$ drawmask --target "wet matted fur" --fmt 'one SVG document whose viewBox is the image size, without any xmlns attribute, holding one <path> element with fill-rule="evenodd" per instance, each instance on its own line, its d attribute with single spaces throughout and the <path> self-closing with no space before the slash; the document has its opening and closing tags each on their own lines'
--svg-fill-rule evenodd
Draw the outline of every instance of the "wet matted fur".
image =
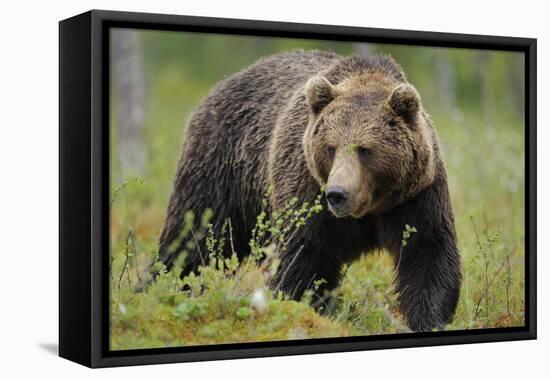
<svg viewBox="0 0 550 378">
<path fill-rule="evenodd" d="M 341 266 L 358 258 L 361 254 L 384 248 L 393 255 L 396 266 L 396 289 L 401 311 L 412 330 L 420 331 L 442 326 L 452 319 L 458 300 L 461 278 L 453 213 L 447 186 L 446 170 L 441 158 L 437 135 L 416 91 L 407 81 L 402 69 L 389 57 L 342 57 L 332 53 L 296 51 L 267 57 L 218 84 L 190 118 L 160 241 L 159 256 L 169 269 L 189 240 L 178 240 L 185 214 L 189 209 L 198 214 L 210 207 L 214 214 L 214 232 L 218 232 L 227 218 L 231 219 L 234 246 L 241 259 L 249 253 L 248 243 L 266 190 L 272 186 L 271 210 L 283 208 L 291 198 L 312 201 L 323 186 L 340 188 L 346 195 L 345 205 L 337 209 L 323 196 L 323 211 L 308 221 L 281 256 L 281 265 L 272 285 L 298 298 L 316 280 L 323 279 L 327 282 L 318 290 L 331 290 L 339 284 Z M 193 250 L 188 252 L 183 275 L 196 270 L 206 257 Z M 419 230 L 410 238 L 402 254 L 402 231 L 407 223 Z"/>
</svg>

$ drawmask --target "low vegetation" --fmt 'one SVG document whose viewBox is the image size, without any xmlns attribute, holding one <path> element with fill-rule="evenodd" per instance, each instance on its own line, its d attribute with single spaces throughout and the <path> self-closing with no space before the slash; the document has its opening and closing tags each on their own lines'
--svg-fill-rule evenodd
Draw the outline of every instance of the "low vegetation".
<svg viewBox="0 0 550 378">
<path fill-rule="evenodd" d="M 394 276 L 393 262 L 385 251 L 366 256 L 352 265 L 344 267 L 342 284 L 331 293 L 337 299 L 335 305 L 321 315 L 309 305 L 316 300 L 312 291 L 306 293 L 300 302 L 288 299 L 282 292 L 270 290 L 269 283 L 278 266 L 277 254 L 297 229 L 323 209 L 319 197 L 311 204 L 293 199 L 284 211 L 269 215 L 265 210 L 259 214 L 250 241 L 251 256 L 240 262 L 232 246 L 231 223 L 226 222 L 220 235 L 213 235 L 211 222 L 212 212 L 207 210 L 198 218 L 191 212 L 186 213 L 182 237 L 193 231 L 201 241 L 190 247 L 203 249 L 210 258 L 197 274 L 180 277 L 185 252 L 172 270 L 167 271 L 156 256 L 155 228 L 162 222 L 162 213 L 145 211 L 146 216 L 140 216 L 128 205 L 144 192 L 145 183 L 141 178 L 127 181 L 114 189 L 111 204 L 113 210 L 111 278 L 111 349 L 124 349 L 332 337 L 410 332 L 399 313 L 392 287 Z M 521 246 L 516 244 L 516 256 L 506 253 L 511 251 L 503 243 L 506 235 L 503 229 L 490 230 L 487 225 L 480 226 L 474 216 L 469 216 L 468 223 L 473 240 L 469 248 L 462 247 L 464 284 L 455 320 L 447 330 L 515 326 L 523 324 L 523 285 L 520 256 Z M 155 270 L 162 272 L 153 283 L 140 292 L 135 290 L 139 283 L 148 280 L 144 269 L 152 261 L 156 261 Z M 402 235 L 403 246 L 417 229 L 407 224 Z M 232 256 L 224 258 L 220 252 L 229 247 Z"/>
<path fill-rule="evenodd" d="M 339 299 L 330 312 L 320 315 L 307 304 L 315 299 L 308 295 L 299 303 L 268 289 L 268 281 L 277 263 L 272 243 L 259 235 L 271 217 L 260 218 L 251 248 L 253 252 L 248 260 L 222 259 L 215 255 L 220 243 L 230 243 L 229 223 L 225 235 L 210 235 L 210 247 L 202 243 L 199 248 L 210 248 L 211 260 L 199 274 L 180 279 L 178 269 L 164 273 L 147 289 L 138 293 L 133 288 L 145 278 L 146 266 L 156 259 L 158 237 L 163 225 L 173 177 L 180 152 L 185 120 L 218 81 L 255 61 L 258 57 L 295 48 L 332 50 L 344 56 L 360 52 L 356 44 L 309 40 L 239 38 L 208 35 L 148 31 L 142 33 L 143 61 L 147 80 L 144 123 L 139 135 L 146 157 L 141 172 L 133 174 L 123 169 L 119 156 L 122 136 L 117 124 L 117 97 L 111 96 L 111 181 L 110 278 L 111 349 L 124 349 L 301 338 L 385 334 L 408 331 L 398 310 L 392 288 L 394 275 L 393 262 L 385 250 L 369 255 L 344 268 L 343 280 L 333 295 Z M 524 324 L 525 222 L 525 140 L 523 118 L 523 57 L 519 53 L 409 46 L 369 44 L 367 54 L 390 53 L 403 67 L 409 80 L 421 92 L 425 109 L 431 114 L 442 144 L 442 156 L 447 167 L 449 188 L 454 210 L 463 277 L 460 299 L 454 320 L 446 330 L 520 326 Z M 198 214 L 187 221 L 199 231 L 207 234 L 211 216 Z M 292 212 L 304 205 L 297 200 Z M 306 213 L 318 204 L 305 205 Z M 403 232 L 414 233 L 413 224 Z M 280 227 L 289 226 L 288 218 Z"/>
</svg>

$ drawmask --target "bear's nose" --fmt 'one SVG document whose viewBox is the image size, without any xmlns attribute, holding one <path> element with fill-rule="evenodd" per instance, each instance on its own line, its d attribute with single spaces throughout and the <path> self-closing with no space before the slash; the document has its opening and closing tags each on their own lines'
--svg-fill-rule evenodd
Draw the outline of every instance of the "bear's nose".
<svg viewBox="0 0 550 378">
<path fill-rule="evenodd" d="M 345 203 L 347 199 L 347 195 L 346 191 L 342 188 L 340 187 L 329 187 L 327 191 L 326 196 L 327 200 L 331 206 L 335 209 L 338 209 L 342 207 Z"/>
</svg>

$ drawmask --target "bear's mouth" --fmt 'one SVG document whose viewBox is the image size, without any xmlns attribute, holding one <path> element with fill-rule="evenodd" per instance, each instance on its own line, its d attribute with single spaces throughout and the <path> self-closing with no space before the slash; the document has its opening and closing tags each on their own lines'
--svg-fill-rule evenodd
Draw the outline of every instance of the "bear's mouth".
<svg viewBox="0 0 550 378">
<path fill-rule="evenodd" d="M 353 209 L 349 206 L 344 206 L 337 208 L 328 203 L 328 207 L 331 213 L 335 216 L 339 218 L 343 218 L 349 216 L 353 216 L 354 212 L 352 211 Z"/>
<path fill-rule="evenodd" d="M 354 209 L 350 206 L 345 206 L 338 208 L 336 208 L 329 203 L 327 204 L 330 211 L 333 215 L 339 218 L 342 218 L 350 216 L 357 219 L 363 217 L 372 210 L 368 202 L 364 202 L 359 207 Z"/>
</svg>

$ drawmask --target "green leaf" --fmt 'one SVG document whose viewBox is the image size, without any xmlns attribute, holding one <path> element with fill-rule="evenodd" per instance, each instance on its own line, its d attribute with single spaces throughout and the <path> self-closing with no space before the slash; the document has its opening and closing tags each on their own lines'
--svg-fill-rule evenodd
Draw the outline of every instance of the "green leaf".
<svg viewBox="0 0 550 378">
<path fill-rule="evenodd" d="M 350 143 L 350 145 L 349 145 L 347 150 L 349 155 L 352 155 L 359 147 L 360 146 L 354 143 Z"/>
</svg>

